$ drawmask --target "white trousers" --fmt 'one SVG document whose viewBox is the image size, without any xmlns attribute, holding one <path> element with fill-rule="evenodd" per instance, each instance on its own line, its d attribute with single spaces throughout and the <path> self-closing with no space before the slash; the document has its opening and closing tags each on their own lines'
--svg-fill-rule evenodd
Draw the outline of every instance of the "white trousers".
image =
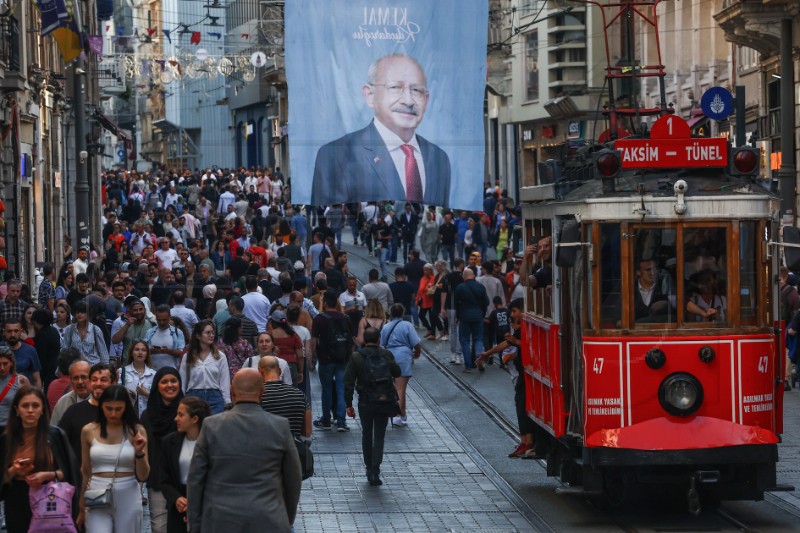
<svg viewBox="0 0 800 533">
<path fill-rule="evenodd" d="M 134 476 L 114 479 L 113 490 L 113 504 L 107 508 L 86 510 L 86 533 L 141 533 L 143 517 L 142 500 L 139 485 Z M 89 489 L 103 489 L 109 485 L 112 479 L 106 478 L 91 477 Z"/>
</svg>

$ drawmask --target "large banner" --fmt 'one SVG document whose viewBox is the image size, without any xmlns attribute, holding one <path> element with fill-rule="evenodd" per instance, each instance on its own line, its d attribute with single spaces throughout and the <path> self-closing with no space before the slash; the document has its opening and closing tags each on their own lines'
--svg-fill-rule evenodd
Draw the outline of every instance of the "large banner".
<svg viewBox="0 0 800 533">
<path fill-rule="evenodd" d="M 293 202 L 300 204 L 324 205 L 347 202 L 393 200 L 474 210 L 482 209 L 484 154 L 483 106 L 486 75 L 486 42 L 488 23 L 488 0 L 292 0 L 285 5 L 285 34 L 286 66 L 289 95 L 289 137 Z"/>
</svg>

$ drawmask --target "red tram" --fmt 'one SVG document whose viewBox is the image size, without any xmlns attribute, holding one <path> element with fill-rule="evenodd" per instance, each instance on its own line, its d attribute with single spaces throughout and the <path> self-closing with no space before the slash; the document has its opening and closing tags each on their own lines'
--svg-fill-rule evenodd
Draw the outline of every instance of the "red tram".
<svg viewBox="0 0 800 533">
<path fill-rule="evenodd" d="M 684 487 L 692 512 L 699 512 L 701 499 L 762 499 L 766 490 L 779 490 L 776 484 L 777 445 L 782 429 L 784 351 L 777 321 L 777 289 L 779 199 L 758 177 L 759 152 L 753 148 L 734 148 L 725 140 L 691 138 L 688 125 L 664 104 L 656 109 L 637 109 L 638 116 L 660 116 L 650 130 L 626 136 L 617 122 L 633 115 L 610 105 L 608 142 L 580 147 L 563 160 L 548 162 L 551 174 L 536 186 L 523 188 L 520 194 L 527 243 L 551 237 L 553 257 L 536 257 L 540 268 L 552 268 L 552 286 L 528 290 L 522 336 L 528 412 L 538 427 L 537 447 L 546 447 L 548 475 L 558 476 L 570 486 L 561 491 L 619 499 L 639 484 L 667 484 Z M 663 82 L 663 66 L 637 67 L 632 74 L 609 66 L 609 101 L 615 102 L 611 82 L 620 77 L 653 74 Z M 628 1 L 610 4 L 624 11 L 651 5 L 654 25 L 656 1 Z"/>
</svg>

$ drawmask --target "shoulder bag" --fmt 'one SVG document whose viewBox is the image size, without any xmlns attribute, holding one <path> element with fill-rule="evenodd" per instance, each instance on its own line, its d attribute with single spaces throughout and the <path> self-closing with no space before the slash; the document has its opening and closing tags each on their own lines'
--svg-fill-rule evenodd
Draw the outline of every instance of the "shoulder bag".
<svg viewBox="0 0 800 533">
<path fill-rule="evenodd" d="M 113 504 L 113 489 L 116 477 L 112 477 L 110 482 L 104 489 L 87 489 L 84 493 L 84 499 L 85 507 L 89 509 L 102 509 L 111 507 Z M 123 434 L 123 440 L 120 446 L 113 473 L 116 474 L 118 467 L 122 449 L 127 439 Z"/>
</svg>

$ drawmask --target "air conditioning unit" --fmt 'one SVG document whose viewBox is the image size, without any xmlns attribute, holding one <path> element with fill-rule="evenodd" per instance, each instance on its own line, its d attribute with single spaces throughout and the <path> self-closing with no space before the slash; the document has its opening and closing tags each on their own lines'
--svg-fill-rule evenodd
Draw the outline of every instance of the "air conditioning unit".
<svg viewBox="0 0 800 533">
<path fill-rule="evenodd" d="M 0 108 L 0 125 L 5 126 L 9 126 L 11 122 L 11 110 L 9 106 L 5 106 Z"/>
</svg>

